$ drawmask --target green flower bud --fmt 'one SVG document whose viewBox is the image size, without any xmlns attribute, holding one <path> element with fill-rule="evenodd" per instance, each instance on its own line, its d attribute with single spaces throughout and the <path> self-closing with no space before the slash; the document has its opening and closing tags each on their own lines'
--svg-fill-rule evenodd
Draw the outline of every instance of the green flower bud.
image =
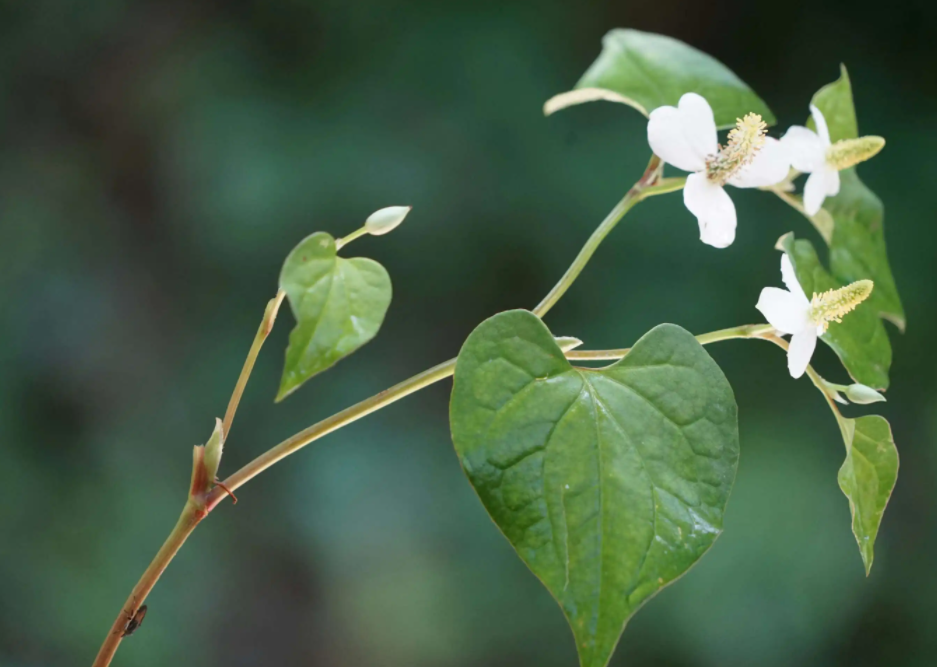
<svg viewBox="0 0 937 667">
<path fill-rule="evenodd" d="M 877 391 L 867 386 L 860 384 L 853 384 L 846 387 L 845 392 L 846 396 L 852 403 L 859 404 L 869 404 L 877 402 L 882 402 L 886 401 L 885 397 Z"/>
</svg>

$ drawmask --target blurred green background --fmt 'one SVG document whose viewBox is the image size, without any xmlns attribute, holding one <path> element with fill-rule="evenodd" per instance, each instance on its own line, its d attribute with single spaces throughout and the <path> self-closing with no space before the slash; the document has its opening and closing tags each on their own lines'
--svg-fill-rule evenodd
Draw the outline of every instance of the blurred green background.
<svg viewBox="0 0 937 667">
<path fill-rule="evenodd" d="M 375 209 L 397 203 L 416 207 L 404 226 L 389 236 L 359 240 L 352 250 L 383 262 L 393 277 L 396 296 L 378 339 L 277 406 L 272 405 L 291 317 L 286 310 L 260 359 L 226 448 L 222 472 L 229 473 L 291 433 L 454 354 L 476 323 L 502 309 L 534 306 L 564 270 L 585 238 L 641 172 L 648 157 L 643 117 L 625 106 L 596 103 L 543 118 L 542 101 L 570 87 L 599 52 L 601 36 L 612 27 L 632 27 L 674 35 L 718 57 L 754 87 L 775 110 L 783 127 L 804 121 L 812 92 L 850 66 L 862 131 L 887 136 L 886 150 L 859 172 L 884 201 L 892 266 L 910 318 L 907 335 L 890 328 L 895 354 L 889 403 L 875 407 L 891 421 L 902 458 L 901 474 L 879 538 L 875 568 L 866 580 L 835 475 L 845 453 L 834 420 L 808 380 L 791 381 L 780 349 L 743 340 L 710 347 L 739 398 L 742 459 L 722 538 L 694 570 L 654 600 L 628 624 L 614 666 L 934 665 L 937 661 L 935 452 L 937 379 L 931 341 L 937 337 L 934 184 L 937 177 L 936 6 L 927 0 L 887 4 L 840 1 L 768 3 L 346 0 L 134 1 L 33 0 L 0 6 L 0 666 L 88 665 L 121 603 L 175 521 L 187 488 L 192 444 L 204 442 L 224 408 L 284 256 L 303 236 L 320 229 L 346 235 Z M 236 508 L 225 502 L 197 531 L 153 592 L 145 626 L 119 651 L 115 665 L 573 666 L 575 649 L 561 612 L 490 522 L 459 468 L 447 431 L 448 380 L 322 440 L 242 488 Z M 628 215 L 547 321 L 556 334 L 579 336 L 592 348 L 627 346 L 656 323 L 669 320 L 698 333 L 761 319 L 754 307 L 761 286 L 780 285 L 775 240 L 789 230 L 821 242 L 807 222 L 773 196 L 735 190 L 740 222 L 737 242 L 725 251 L 704 246 L 678 195 L 652 200 Z M 815 363 L 834 382 L 847 378 L 825 347 Z"/>
</svg>

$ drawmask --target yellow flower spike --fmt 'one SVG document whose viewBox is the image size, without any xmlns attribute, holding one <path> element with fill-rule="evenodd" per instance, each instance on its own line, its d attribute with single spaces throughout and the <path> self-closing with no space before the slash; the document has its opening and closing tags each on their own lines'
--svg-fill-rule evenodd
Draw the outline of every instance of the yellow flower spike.
<svg viewBox="0 0 937 667">
<path fill-rule="evenodd" d="M 741 119 L 737 119 L 737 127 L 730 131 L 727 145 L 720 150 L 718 154 L 709 160 L 706 165 L 708 179 L 714 182 L 723 185 L 744 167 L 751 163 L 758 151 L 764 146 L 767 126 L 759 114 L 750 113 Z"/>
<path fill-rule="evenodd" d="M 846 139 L 838 141 L 827 148 L 826 161 L 829 165 L 837 170 L 845 170 L 871 158 L 881 151 L 885 144 L 885 138 L 878 136 L 865 136 L 854 139 Z"/>
<path fill-rule="evenodd" d="M 875 284 L 870 280 L 860 280 L 838 289 L 833 289 L 819 294 L 814 293 L 810 303 L 809 318 L 818 328 L 818 333 L 822 334 L 826 332 L 831 322 L 841 323 L 843 316 L 853 310 L 872 293 Z"/>
</svg>

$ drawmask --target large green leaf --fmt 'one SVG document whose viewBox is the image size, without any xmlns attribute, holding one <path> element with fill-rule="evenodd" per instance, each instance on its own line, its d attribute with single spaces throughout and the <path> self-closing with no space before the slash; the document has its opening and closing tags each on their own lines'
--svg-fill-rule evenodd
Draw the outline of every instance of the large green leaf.
<svg viewBox="0 0 937 667">
<path fill-rule="evenodd" d="M 571 91 L 556 96 L 545 104 L 545 113 L 549 114 L 568 106 L 596 100 L 614 101 L 630 105 L 646 116 L 657 107 L 676 104 L 684 93 L 695 92 L 706 98 L 713 110 L 717 126 L 722 128 L 734 126 L 737 119 L 750 112 L 759 113 L 769 125 L 776 123 L 774 116 L 768 107 L 748 86 L 723 64 L 710 56 L 678 40 L 666 36 L 629 29 L 615 29 L 604 35 L 602 52 Z"/>
<path fill-rule="evenodd" d="M 839 486 L 848 499 L 852 515 L 852 526 L 866 570 L 868 575 L 873 562 L 875 541 L 883 514 L 897 480 L 899 463 L 898 454 L 888 422 L 880 416 L 872 415 L 843 420 L 847 456 L 838 474 Z"/>
<path fill-rule="evenodd" d="M 861 279 L 872 279 L 876 287 L 869 301 L 880 315 L 904 330 L 906 320 L 903 308 L 888 261 L 883 227 L 884 209 L 882 202 L 859 178 L 854 167 L 840 173 L 841 185 L 839 195 L 825 200 L 823 207 L 833 218 L 832 237 L 828 239 L 830 246 L 830 271 L 840 282 L 849 283 Z M 858 130 L 850 80 L 844 65 L 838 80 L 821 88 L 814 96 L 812 101 L 823 113 L 829 127 L 832 141 L 857 138 Z"/>
<path fill-rule="evenodd" d="M 883 390 L 888 388 L 892 352 L 887 332 L 870 299 L 861 304 L 853 311 L 844 316 L 841 323 L 832 323 L 821 339 L 834 350 L 850 375 L 856 382 Z M 841 287 L 845 285 L 829 274 L 822 265 L 811 242 L 806 240 L 795 240 L 792 232 L 779 239 L 779 247 L 789 255 L 800 283 L 808 297 L 813 294 Z M 872 293 L 878 289 L 877 283 Z"/>
<path fill-rule="evenodd" d="M 392 290 L 390 279 L 385 269 L 375 261 L 364 258 L 345 259 L 337 256 L 335 240 L 328 233 L 318 232 L 304 239 L 287 257 L 280 274 L 280 286 L 286 293 L 297 323 L 290 336 L 277 400 L 281 400 L 315 374 L 325 370 L 372 339 L 380 328 L 391 300 Z"/>
<path fill-rule="evenodd" d="M 709 548 L 722 530 L 723 514 L 735 476 L 739 452 L 736 405 L 732 390 L 719 368 L 690 333 L 674 325 L 660 325 L 641 338 L 627 356 L 608 368 L 593 370 L 571 367 L 545 325 L 528 311 L 508 311 L 486 320 L 470 335 L 458 356 L 450 412 L 453 441 L 465 472 L 492 518 L 525 562 L 559 602 L 574 633 L 582 667 L 606 666 L 628 618 L 651 596 L 686 572 Z"/>
</svg>

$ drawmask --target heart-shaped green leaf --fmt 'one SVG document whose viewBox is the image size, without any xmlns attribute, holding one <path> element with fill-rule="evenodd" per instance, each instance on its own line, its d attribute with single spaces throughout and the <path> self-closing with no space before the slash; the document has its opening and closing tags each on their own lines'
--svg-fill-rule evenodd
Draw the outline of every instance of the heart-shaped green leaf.
<svg viewBox="0 0 937 667">
<path fill-rule="evenodd" d="M 889 373 L 892 357 L 892 351 L 885 327 L 871 303 L 871 298 L 857 306 L 855 310 L 844 316 L 841 323 L 832 323 L 820 338 L 834 350 L 849 374 L 857 382 L 882 390 L 887 389 L 889 382 Z M 813 294 L 841 287 L 845 284 L 837 280 L 824 269 L 811 242 L 803 239 L 795 240 L 793 233 L 788 233 L 779 240 L 779 248 L 789 255 L 800 283 L 808 298 Z M 872 293 L 878 289 L 877 283 Z"/>
<path fill-rule="evenodd" d="M 713 110 L 716 124 L 719 128 L 733 127 L 737 119 L 750 112 L 759 113 L 770 126 L 775 123 L 774 115 L 763 101 L 727 67 L 712 57 L 678 40 L 666 36 L 629 29 L 615 29 L 604 35 L 602 52 L 571 91 L 556 96 L 547 102 L 544 109 L 547 114 L 572 105 L 599 100 L 619 102 L 633 107 L 646 116 L 657 107 L 668 105 L 675 106 L 683 94 L 693 92 L 706 98 Z"/>
<path fill-rule="evenodd" d="M 881 317 L 888 319 L 903 331 L 906 323 L 905 315 L 888 260 L 883 228 L 884 208 L 882 202 L 859 178 L 854 167 L 840 173 L 841 185 L 839 195 L 825 200 L 823 207 L 833 219 L 832 234 L 823 234 L 830 246 L 830 273 L 844 284 L 864 279 L 872 279 L 876 287 L 868 301 Z M 850 80 L 844 65 L 838 80 L 821 88 L 811 100 L 823 113 L 833 142 L 858 137 L 858 129 Z M 807 124 L 813 127 L 812 118 Z"/>
<path fill-rule="evenodd" d="M 848 454 L 838 474 L 839 486 L 848 499 L 852 515 L 852 528 L 868 575 L 872 565 L 874 554 L 873 548 L 883 514 L 897 480 L 899 460 L 889 423 L 883 418 L 875 414 L 854 419 L 843 419 L 844 438 Z"/>
<path fill-rule="evenodd" d="M 338 258 L 335 240 L 328 233 L 318 232 L 304 239 L 286 258 L 280 276 L 280 288 L 285 291 L 297 323 L 290 335 L 277 401 L 281 400 L 315 374 L 327 369 L 372 339 L 380 328 L 391 300 L 392 292 L 391 281 L 385 269 L 370 258 Z"/>
<path fill-rule="evenodd" d="M 457 360 L 450 412 L 453 441 L 464 470 L 490 515 L 524 561 L 558 601 L 573 630 L 582 667 L 606 666 L 627 620 L 646 600 L 687 571 L 713 543 L 722 528 L 723 515 L 735 474 L 739 452 L 736 405 L 732 390 L 720 369 L 690 333 L 674 325 L 660 325 L 641 338 L 628 355 L 610 367 L 594 370 L 571 367 L 545 325 L 529 311 L 508 311 L 486 320 L 469 336 Z"/>
</svg>

